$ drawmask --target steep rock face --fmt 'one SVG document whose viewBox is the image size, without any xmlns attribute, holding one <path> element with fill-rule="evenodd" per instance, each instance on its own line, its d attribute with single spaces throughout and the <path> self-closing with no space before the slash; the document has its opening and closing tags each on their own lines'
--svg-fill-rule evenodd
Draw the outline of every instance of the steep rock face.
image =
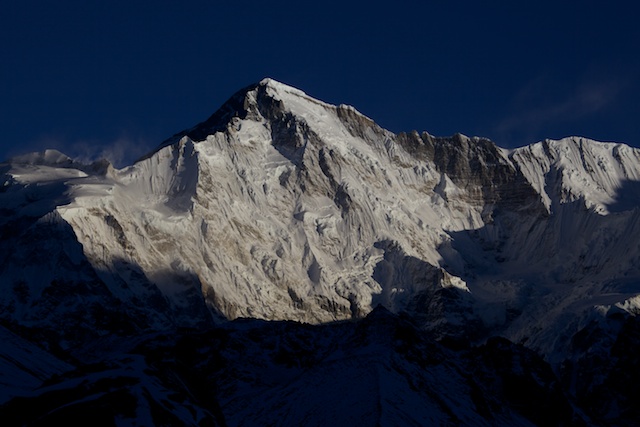
<svg viewBox="0 0 640 427">
<path fill-rule="evenodd" d="M 173 328 L 183 318 L 190 326 L 210 322 L 211 315 L 206 308 L 199 291 L 191 294 L 190 314 L 175 310 L 170 300 L 130 256 L 142 242 L 126 232 L 117 217 L 100 210 L 100 203 L 84 208 L 72 201 L 79 200 L 108 202 L 109 195 L 116 187 L 112 168 L 104 163 L 80 165 L 53 149 L 39 155 L 24 156 L 13 160 L 10 167 L 5 165 L 4 183 L 0 195 L 3 215 L 0 219 L 0 274 L 3 290 L 0 296 L 3 324 L 20 331 L 36 341 L 63 348 L 83 343 L 102 335 L 113 333 L 127 335 L 146 330 Z M 72 225 L 81 221 L 87 226 L 86 230 Z M 102 256 L 98 256 L 88 248 L 95 248 Z M 132 203 L 129 197 L 123 203 Z"/>
</svg>

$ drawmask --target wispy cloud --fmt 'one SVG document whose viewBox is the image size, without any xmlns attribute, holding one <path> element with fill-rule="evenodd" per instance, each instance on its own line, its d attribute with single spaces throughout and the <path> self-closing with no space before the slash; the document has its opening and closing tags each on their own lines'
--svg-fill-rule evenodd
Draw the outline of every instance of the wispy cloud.
<svg viewBox="0 0 640 427">
<path fill-rule="evenodd" d="M 538 134 L 559 124 L 586 119 L 607 108 L 614 103 L 627 85 L 628 79 L 612 79 L 588 80 L 578 85 L 563 98 L 550 101 L 544 98 L 544 94 L 554 90 L 547 87 L 548 79 L 541 77 L 531 82 L 515 95 L 512 102 L 512 113 L 499 122 L 495 128 L 497 134 L 505 137 L 514 133 L 526 136 Z"/>
<path fill-rule="evenodd" d="M 75 142 L 70 147 L 70 155 L 76 160 L 83 162 L 91 162 L 100 159 L 106 159 L 116 167 L 121 167 L 126 166 L 145 154 L 150 151 L 152 145 L 140 138 L 131 138 L 123 135 L 119 138 L 107 144 L 84 141 Z"/>
<path fill-rule="evenodd" d="M 46 136 L 14 148 L 7 153 L 7 157 L 12 157 L 30 152 L 43 151 L 47 149 L 55 149 L 63 153 L 77 161 L 84 163 L 91 163 L 100 159 L 106 159 L 117 168 L 126 166 L 151 151 L 153 145 L 143 138 L 139 137 L 131 137 L 127 135 L 123 135 L 116 139 L 111 141 L 85 140 L 69 141 L 62 137 Z"/>
</svg>

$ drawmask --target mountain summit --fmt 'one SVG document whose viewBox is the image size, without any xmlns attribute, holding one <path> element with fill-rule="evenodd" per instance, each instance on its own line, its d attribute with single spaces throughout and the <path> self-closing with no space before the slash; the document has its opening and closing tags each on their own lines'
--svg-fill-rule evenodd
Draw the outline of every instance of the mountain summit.
<svg viewBox="0 0 640 427">
<path fill-rule="evenodd" d="M 593 364 L 593 353 L 606 358 L 620 337 L 621 325 L 640 311 L 640 151 L 625 145 L 574 138 L 548 140 L 513 150 L 502 149 L 487 139 L 466 136 L 438 137 L 419 132 L 392 134 L 349 106 L 327 104 L 270 78 L 237 92 L 209 119 L 166 140 L 159 148 L 125 169 L 80 165 L 53 151 L 21 157 L 1 165 L 0 316 L 6 326 L 28 330 L 35 340 L 68 349 L 112 333 L 121 336 L 186 327 L 201 328 L 239 318 L 324 323 L 364 317 L 377 305 L 408 316 L 433 338 L 466 346 L 500 335 L 536 351 L 558 371 L 568 359 Z"/>
</svg>

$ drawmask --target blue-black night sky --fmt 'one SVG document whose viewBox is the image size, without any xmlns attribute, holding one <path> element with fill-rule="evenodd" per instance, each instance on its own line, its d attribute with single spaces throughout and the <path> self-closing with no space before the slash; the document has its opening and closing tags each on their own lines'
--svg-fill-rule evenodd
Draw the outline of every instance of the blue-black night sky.
<svg viewBox="0 0 640 427">
<path fill-rule="evenodd" d="M 206 119 L 235 91 L 269 76 L 327 102 L 350 104 L 392 132 L 418 130 L 441 136 L 457 133 L 488 137 L 504 148 L 519 146 L 545 139 L 576 135 L 640 146 L 640 27 L 635 2 L 570 1 L 562 2 L 481 2 L 471 1 L 419 2 L 415 1 L 373 2 L 328 1 L 304 3 L 289 1 L 256 2 L 176 1 L 38 1 L 4 2 L 0 10 L 0 159 L 30 151 L 54 147 L 74 157 L 93 158 L 105 154 L 120 167 L 146 152 L 173 134 Z"/>
</svg>

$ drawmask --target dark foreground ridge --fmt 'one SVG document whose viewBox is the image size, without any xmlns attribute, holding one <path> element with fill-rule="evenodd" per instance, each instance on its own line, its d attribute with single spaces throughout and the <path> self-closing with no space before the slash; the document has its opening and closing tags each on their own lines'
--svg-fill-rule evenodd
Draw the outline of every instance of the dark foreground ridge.
<svg viewBox="0 0 640 427">
<path fill-rule="evenodd" d="M 463 350 L 452 350 L 434 341 L 408 318 L 392 314 L 380 306 L 362 321 L 313 326 L 292 322 L 268 322 L 248 319 L 235 321 L 206 331 L 184 331 L 168 334 L 151 334 L 115 341 L 107 339 L 73 351 L 74 359 L 69 370 L 45 379 L 40 386 L 8 401 L 0 407 L 2 420 L 14 420 L 16 425 L 44 426 L 59 423 L 89 423 L 93 425 L 187 425 L 210 426 L 239 425 L 297 425 L 304 420 L 304 425 L 353 425 L 354 421 L 364 426 L 391 425 L 527 425 L 584 425 L 585 421 L 566 396 L 549 365 L 533 352 L 503 339 L 491 339 L 484 345 Z"/>
</svg>

